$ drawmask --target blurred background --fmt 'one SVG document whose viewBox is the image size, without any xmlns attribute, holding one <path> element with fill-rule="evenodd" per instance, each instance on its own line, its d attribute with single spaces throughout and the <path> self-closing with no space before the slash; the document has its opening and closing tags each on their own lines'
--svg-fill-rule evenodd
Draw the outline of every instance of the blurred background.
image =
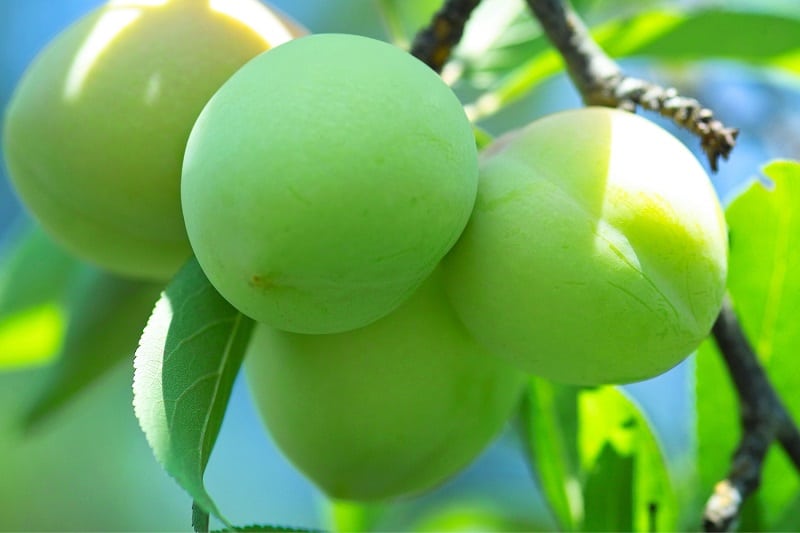
<svg viewBox="0 0 800 533">
<path fill-rule="evenodd" d="M 132 413 L 131 366 L 123 363 L 74 402 L 31 433 L 23 433 L 16 422 L 46 378 L 46 368 L 33 366 L 0 373 L 0 530 L 190 530 L 190 499 L 155 461 Z M 646 58 L 632 58 L 621 61 L 626 72 L 677 88 L 710 106 L 725 123 L 739 127 L 742 132 L 733 156 L 712 179 L 721 198 L 726 202 L 751 179 L 758 178 L 761 165 L 774 158 L 800 158 L 800 87 L 796 81 L 765 68 L 748 67 L 729 61 L 656 62 Z M 223 511 L 235 524 L 277 523 L 303 527 L 327 528 L 328 507 L 324 498 L 288 464 L 271 443 L 253 409 L 242 379 L 238 381 L 206 475 L 207 487 Z M 508 431 L 467 470 L 434 493 L 395 505 L 384 522 L 387 530 L 416 526 L 437 529 L 475 524 L 482 529 L 539 529 L 551 526 L 512 431 Z M 1 0 L 0 5 L 0 108 L 4 108 L 26 67 L 47 42 L 76 19 L 103 3 L 99 0 Z M 661 377 L 627 387 L 652 419 L 669 459 L 678 472 L 690 473 L 692 461 L 692 359 Z M 314 32 L 342 32 L 362 34 L 386 40 L 390 38 L 379 0 L 275 0 L 271 2 Z M 563 74 L 547 79 L 528 95 L 480 124 L 495 135 L 556 110 L 580 106 L 579 98 Z M 606 2 L 583 1 L 579 5 L 590 22 L 601 22 L 648 7 L 698 8 L 699 2 L 616 1 Z M 0 250 L 26 218 L 9 185 L 4 165 L 0 165 Z M 725 8 L 770 10 L 800 16 L 800 8 L 794 0 L 774 1 L 727 2 Z M 706 165 L 697 140 L 653 116 L 647 114 L 686 142 Z M 426 20 L 439 2 L 408 0 L 419 11 L 418 20 Z M 458 88 L 466 103 L 476 94 L 476 87 Z"/>
</svg>

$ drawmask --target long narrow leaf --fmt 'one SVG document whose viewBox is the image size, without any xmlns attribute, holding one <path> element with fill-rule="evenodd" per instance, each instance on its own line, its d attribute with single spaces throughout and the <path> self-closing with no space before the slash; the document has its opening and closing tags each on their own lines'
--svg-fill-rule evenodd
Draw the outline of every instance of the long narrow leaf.
<svg viewBox="0 0 800 533">
<path fill-rule="evenodd" d="M 583 499 L 580 489 L 580 476 L 576 445 L 577 441 L 577 406 L 578 388 L 557 385 L 543 379 L 532 378 L 523 402 L 522 419 L 528 450 L 534 472 L 547 502 L 560 529 L 567 531 L 575 531 L 583 518 Z"/>
<path fill-rule="evenodd" d="M 65 301 L 74 277 L 81 267 L 80 263 L 55 244 L 37 226 L 27 225 L 15 231 L 10 240 L 5 242 L 0 259 L 0 369 L 9 369 L 46 364 L 52 361 L 58 352 L 66 327 Z"/>
<path fill-rule="evenodd" d="M 162 286 L 157 283 L 129 280 L 93 269 L 85 269 L 73 290 L 74 294 L 66 311 L 69 317 L 66 335 L 56 363 L 50 371 L 51 377 L 28 412 L 23 422 L 24 427 L 29 430 L 62 407 L 124 359 L 132 360 L 139 336 Z"/>
</svg>

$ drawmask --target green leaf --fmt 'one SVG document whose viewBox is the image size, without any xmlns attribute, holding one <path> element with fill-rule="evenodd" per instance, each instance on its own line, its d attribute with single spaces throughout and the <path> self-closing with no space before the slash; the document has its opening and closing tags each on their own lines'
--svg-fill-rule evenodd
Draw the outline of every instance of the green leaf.
<svg viewBox="0 0 800 533">
<path fill-rule="evenodd" d="M 778 531 L 790 531 L 797 528 L 797 517 L 800 516 L 800 495 L 799 493 L 783 511 L 776 521 L 771 524 L 771 529 Z"/>
<path fill-rule="evenodd" d="M 124 359 L 132 360 L 141 331 L 158 296 L 162 285 L 157 283 L 130 280 L 97 270 L 85 268 L 78 277 L 67 312 L 69 318 L 66 335 L 57 362 L 50 371 L 51 376 L 46 386 L 35 399 L 23 422 L 28 431 L 51 415 Z"/>
<path fill-rule="evenodd" d="M 56 244 L 37 226 L 29 226 L 19 231 L 6 247 L 0 261 L 0 320 L 16 314 L 28 311 L 48 304 L 64 302 L 75 273 L 80 267 L 80 263 Z"/>
<path fill-rule="evenodd" d="M 220 513 L 204 486 L 203 475 L 222 422 L 234 380 L 241 365 L 254 322 L 241 314 L 219 295 L 205 277 L 196 260 L 191 259 L 168 286 L 157 303 L 142 335 L 139 348 L 136 352 L 133 388 L 135 413 L 156 457 L 168 473 L 173 476 L 201 508 L 222 520 L 227 527 L 232 527 Z"/>
<path fill-rule="evenodd" d="M 621 389 L 614 387 L 580 389 L 554 384 L 535 378 L 529 388 L 523 413 L 526 439 L 530 458 L 546 499 L 553 510 L 561 530 L 624 530 L 628 531 L 675 530 L 677 523 L 677 501 L 672 482 L 662 450 L 649 422 L 638 407 Z"/>
<path fill-rule="evenodd" d="M 603 492 L 593 493 L 586 489 L 584 497 L 586 502 L 585 525 L 589 526 L 595 521 L 592 511 L 599 514 L 598 521 L 613 518 L 618 521 L 614 529 L 640 531 L 667 531 L 676 529 L 677 515 L 677 501 L 663 452 L 649 422 L 640 409 L 626 393 L 613 386 L 581 391 L 578 401 L 579 425 L 579 452 L 582 468 L 589 476 L 589 480 L 596 476 L 603 481 L 602 485 L 605 489 L 605 501 L 591 503 L 589 497 L 600 498 Z M 598 504 L 613 510 L 597 509 Z M 627 509 L 629 514 L 620 513 L 620 509 Z M 630 475 L 627 465 L 630 460 Z M 587 487 L 592 487 L 587 480 Z"/>
<path fill-rule="evenodd" d="M 534 473 L 551 511 L 560 529 L 566 531 L 576 531 L 583 516 L 583 499 L 580 489 L 580 473 L 577 452 L 577 401 L 579 388 L 557 385 L 543 379 L 531 378 L 522 406 L 522 424 L 528 451 Z"/>
<path fill-rule="evenodd" d="M 788 17 L 770 14 L 713 9 L 682 14 L 670 12 L 652 13 L 627 22 L 615 22 L 604 29 L 604 47 L 614 56 L 633 55 L 684 61 L 706 60 L 711 58 L 730 59 L 761 65 L 782 62 L 787 56 L 800 51 L 800 44 L 797 37 L 800 33 L 800 18 Z"/>
<path fill-rule="evenodd" d="M 730 461 L 738 443 L 740 432 L 738 413 L 738 402 L 734 386 L 727 372 L 723 361 L 717 350 L 712 338 L 708 338 L 701 345 L 696 354 L 695 386 L 696 390 L 696 422 L 698 485 L 696 493 L 695 514 L 699 516 L 716 483 L 726 477 L 730 466 Z"/>
<path fill-rule="evenodd" d="M 5 246 L 0 262 L 0 370 L 50 363 L 56 355 L 64 334 L 66 318 L 64 310 L 64 303 L 76 272 L 80 267 L 79 263 L 50 240 L 38 227 L 28 226 L 17 232 Z"/>
<path fill-rule="evenodd" d="M 633 494 L 635 489 L 633 485 L 634 469 L 634 455 L 627 453 L 622 453 L 614 448 L 610 442 L 605 442 L 594 467 L 590 472 L 584 488 L 586 504 L 583 528 L 588 531 L 633 531 L 632 510 L 634 505 Z"/>
<path fill-rule="evenodd" d="M 477 126 L 473 125 L 473 133 L 475 137 L 477 147 L 479 151 L 485 148 L 491 144 L 493 140 L 493 136 L 485 130 Z"/>
<path fill-rule="evenodd" d="M 800 420 L 800 397 L 796 393 L 800 386 L 796 355 L 800 349 L 800 330 L 796 327 L 800 318 L 800 162 L 779 161 L 769 164 L 763 171 L 773 184 L 769 187 L 760 182 L 755 182 L 730 204 L 726 212 L 731 241 L 728 286 L 734 305 L 743 327 L 778 392 L 795 420 Z M 709 495 L 714 482 L 727 476 L 730 456 L 739 441 L 738 405 L 730 380 L 714 345 L 708 342 L 698 356 L 697 382 L 699 458 L 702 487 Z M 762 528 L 771 528 L 794 502 L 800 486 L 797 476 L 785 474 L 793 470 L 782 450 L 774 446 L 768 454 L 764 467 L 761 486 L 756 496 L 758 505 L 752 507 L 763 519 Z"/>
<path fill-rule="evenodd" d="M 613 57 L 645 57 L 670 62 L 683 62 L 719 59 L 736 60 L 755 65 L 777 68 L 793 74 L 800 74 L 800 18 L 767 13 L 725 11 L 711 9 L 685 12 L 669 11 L 650 11 L 637 16 L 613 21 L 594 28 L 592 32 L 599 44 Z M 465 107 L 471 119 L 477 121 L 488 117 L 527 94 L 540 83 L 563 70 L 563 61 L 542 36 L 531 31 L 524 46 L 529 58 L 521 63 L 517 57 L 513 68 L 480 69 L 481 74 L 492 73 L 492 83 L 487 92 Z M 478 86 L 487 86 L 486 80 L 479 80 Z"/>
</svg>

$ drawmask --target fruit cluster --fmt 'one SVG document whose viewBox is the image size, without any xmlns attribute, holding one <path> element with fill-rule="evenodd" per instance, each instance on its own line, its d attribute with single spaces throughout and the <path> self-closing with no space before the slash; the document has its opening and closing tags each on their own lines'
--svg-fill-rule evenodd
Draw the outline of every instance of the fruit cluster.
<svg viewBox="0 0 800 533">
<path fill-rule="evenodd" d="M 725 284 L 727 253 L 724 219 L 709 180 L 696 160 L 675 138 L 644 119 L 620 111 L 592 108 L 554 114 L 499 139 L 478 155 L 470 124 L 455 94 L 424 64 L 389 44 L 353 35 L 303 35 L 300 27 L 253 0 L 241 0 L 226 5 L 250 5 L 246 22 L 196 0 L 171 0 L 159 6 L 111 3 L 67 30 L 37 60 L 18 87 L 6 118 L 4 146 L 12 180 L 24 202 L 47 230 L 76 253 L 107 268 L 130 276 L 168 279 L 192 252 L 213 285 L 236 308 L 259 322 L 245 362 L 251 388 L 272 437 L 297 466 L 333 497 L 362 500 L 387 498 L 431 488 L 473 460 L 511 416 L 528 374 L 584 385 L 638 381 L 666 371 L 687 356 L 707 334 L 719 308 Z"/>
</svg>

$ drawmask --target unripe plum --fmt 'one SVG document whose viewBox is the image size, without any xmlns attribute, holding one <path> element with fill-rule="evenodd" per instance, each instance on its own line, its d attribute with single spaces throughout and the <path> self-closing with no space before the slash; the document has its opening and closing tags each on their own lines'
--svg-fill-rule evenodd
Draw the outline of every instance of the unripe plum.
<svg viewBox="0 0 800 533">
<path fill-rule="evenodd" d="M 508 420 L 520 396 L 525 376 L 487 352 L 467 334 L 446 298 L 438 269 L 403 305 L 385 317 L 361 329 L 336 334 L 306 335 L 281 331 L 259 323 L 244 361 L 249 387 L 271 436 L 293 464 L 332 497 L 351 500 L 379 500 L 419 492 L 437 485 L 471 462 L 486 446 Z"/>
<path fill-rule="evenodd" d="M 59 35 L 37 58 L 20 82 L 7 111 L 3 144 L 12 182 L 23 202 L 49 233 L 77 255 L 119 273 L 136 277 L 167 279 L 191 253 L 180 209 L 180 178 L 182 157 L 191 127 L 208 99 L 234 71 L 254 56 L 303 32 L 300 28 L 255 0 L 114 0 L 83 18 Z"/>
<path fill-rule="evenodd" d="M 573 384 L 625 383 L 646 379 L 666 371 L 688 356 L 708 334 L 720 308 L 727 274 L 727 236 L 723 213 L 708 177 L 693 155 L 675 138 L 651 122 L 630 113 L 604 108 L 589 108 L 553 114 L 496 141 L 482 154 L 478 199 L 466 231 L 444 262 L 449 294 L 458 313 L 472 333 L 492 351 L 530 373 Z"/>
<path fill-rule="evenodd" d="M 280 329 L 302 333 L 335 333 L 363 326 L 396 309 L 432 271 L 461 234 L 473 206 L 477 187 L 477 152 L 472 131 L 459 100 L 432 70 L 405 52 L 389 44 L 357 35 L 321 34 L 296 39 L 254 59 L 241 69 L 215 94 L 198 119 L 187 146 L 182 181 L 183 209 L 191 245 L 203 270 L 219 292 L 243 313 Z"/>
</svg>

